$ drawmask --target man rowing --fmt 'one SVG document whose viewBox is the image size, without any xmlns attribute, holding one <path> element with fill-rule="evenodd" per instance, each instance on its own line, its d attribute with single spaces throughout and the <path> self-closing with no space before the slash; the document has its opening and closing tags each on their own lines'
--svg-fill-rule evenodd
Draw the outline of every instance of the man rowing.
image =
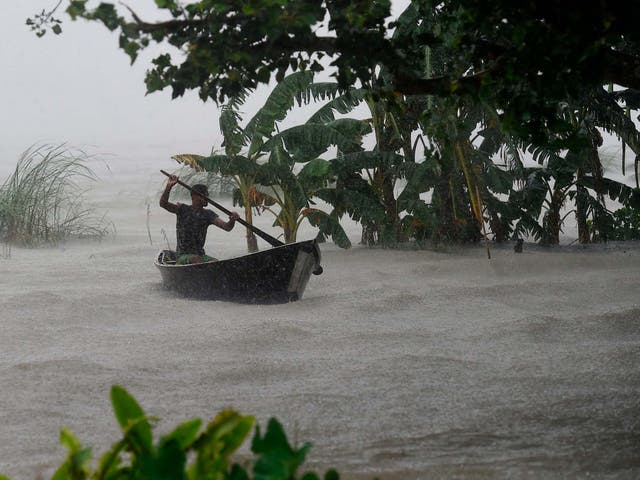
<svg viewBox="0 0 640 480">
<path fill-rule="evenodd" d="M 180 203 L 170 203 L 169 198 L 171 189 L 179 181 L 177 176 L 171 175 L 161 196 L 159 204 L 163 208 L 176 215 L 176 234 L 177 244 L 176 251 L 177 257 L 176 264 L 191 264 L 217 260 L 205 254 L 204 246 L 209 225 L 214 225 L 226 231 L 231 231 L 234 227 L 236 220 L 240 218 L 237 212 L 230 213 L 229 221 L 225 222 L 212 210 L 206 209 L 208 192 L 206 185 L 198 184 L 191 187 L 191 205 Z"/>
</svg>

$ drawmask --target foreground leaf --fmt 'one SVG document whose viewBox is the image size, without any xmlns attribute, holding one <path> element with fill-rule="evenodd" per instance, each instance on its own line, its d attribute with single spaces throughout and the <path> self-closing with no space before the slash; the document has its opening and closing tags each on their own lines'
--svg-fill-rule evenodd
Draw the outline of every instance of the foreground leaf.
<svg viewBox="0 0 640 480">
<path fill-rule="evenodd" d="M 123 388 L 119 386 L 113 386 L 111 390 L 111 399 L 115 415 L 122 429 L 130 440 L 132 448 L 138 453 L 148 453 L 153 450 L 151 426 L 147 420 L 144 412 L 135 399 Z"/>
<path fill-rule="evenodd" d="M 252 444 L 252 452 L 256 453 L 259 457 L 254 464 L 254 476 L 255 480 L 286 480 L 294 477 L 296 470 L 304 461 L 307 453 L 311 446 L 308 442 L 299 449 L 295 449 L 290 446 L 281 424 L 275 418 L 271 418 L 268 423 L 264 437 L 260 437 L 260 430 L 258 426 Z"/>
</svg>

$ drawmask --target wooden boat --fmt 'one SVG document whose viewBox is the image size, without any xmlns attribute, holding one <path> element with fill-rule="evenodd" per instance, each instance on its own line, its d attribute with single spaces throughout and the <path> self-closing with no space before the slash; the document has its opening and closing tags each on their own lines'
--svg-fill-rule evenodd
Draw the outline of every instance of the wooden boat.
<svg viewBox="0 0 640 480">
<path fill-rule="evenodd" d="M 302 296 L 312 273 L 318 275 L 323 272 L 320 265 L 321 255 L 317 240 L 310 240 L 283 245 L 239 257 L 225 260 L 186 265 L 175 265 L 175 252 L 164 250 L 159 253 L 154 263 L 160 271 L 165 287 L 186 296 L 204 299 L 228 300 L 245 303 L 281 303 L 299 300 Z"/>
</svg>

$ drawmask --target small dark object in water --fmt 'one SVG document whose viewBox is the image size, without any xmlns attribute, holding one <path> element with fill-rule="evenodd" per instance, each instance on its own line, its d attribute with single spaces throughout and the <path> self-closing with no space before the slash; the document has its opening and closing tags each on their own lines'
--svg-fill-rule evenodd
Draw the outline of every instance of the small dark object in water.
<svg viewBox="0 0 640 480">
<path fill-rule="evenodd" d="M 514 246 L 514 252 L 517 253 L 522 253 L 523 249 L 523 239 L 519 238 L 516 240 L 516 244 Z"/>
</svg>

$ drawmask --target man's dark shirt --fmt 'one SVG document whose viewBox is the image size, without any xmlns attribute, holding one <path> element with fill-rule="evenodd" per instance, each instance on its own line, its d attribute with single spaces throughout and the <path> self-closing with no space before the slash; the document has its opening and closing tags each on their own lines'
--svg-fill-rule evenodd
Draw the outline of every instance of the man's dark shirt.
<svg viewBox="0 0 640 480">
<path fill-rule="evenodd" d="M 204 247 L 206 236 L 208 226 L 214 223 L 217 216 L 213 211 L 207 209 L 195 210 L 189 205 L 178 203 L 176 229 L 177 247 L 177 255 L 179 256 L 184 254 L 205 255 Z"/>
</svg>

